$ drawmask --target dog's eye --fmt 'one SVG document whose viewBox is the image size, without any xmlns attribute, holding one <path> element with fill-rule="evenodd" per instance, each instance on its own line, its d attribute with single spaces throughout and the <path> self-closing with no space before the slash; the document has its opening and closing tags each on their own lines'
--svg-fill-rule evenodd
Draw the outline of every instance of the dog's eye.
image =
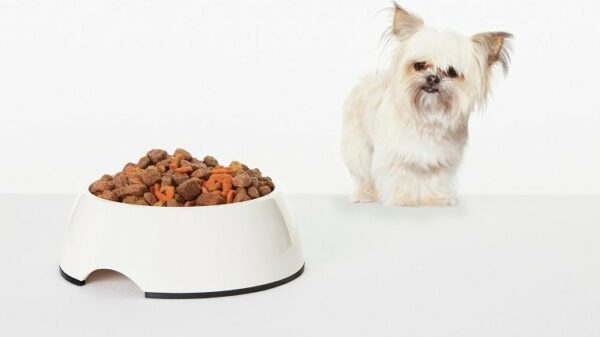
<svg viewBox="0 0 600 337">
<path fill-rule="evenodd" d="M 458 75 L 455 69 L 451 66 L 448 70 L 447 73 L 449 77 L 454 78 L 458 76 Z"/>
<path fill-rule="evenodd" d="M 425 69 L 426 69 L 426 62 L 417 62 L 413 64 L 414 69 L 417 71 L 421 71 Z"/>
</svg>

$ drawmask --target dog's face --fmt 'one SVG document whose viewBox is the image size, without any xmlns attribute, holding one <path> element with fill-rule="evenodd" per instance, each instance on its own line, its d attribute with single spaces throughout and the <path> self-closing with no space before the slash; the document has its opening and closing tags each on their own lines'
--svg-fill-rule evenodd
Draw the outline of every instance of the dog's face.
<svg viewBox="0 0 600 337">
<path fill-rule="evenodd" d="M 472 38 L 449 32 L 441 32 L 425 27 L 421 19 L 396 6 L 392 32 L 401 42 L 392 60 L 392 66 L 394 70 L 394 81 L 398 81 L 399 87 L 413 112 L 423 119 L 437 123 L 451 123 L 464 122 L 471 112 L 484 104 L 489 91 L 491 71 L 494 65 L 499 64 L 506 72 L 509 60 L 507 39 L 512 38 L 510 34 L 501 32 L 477 34 Z"/>
</svg>

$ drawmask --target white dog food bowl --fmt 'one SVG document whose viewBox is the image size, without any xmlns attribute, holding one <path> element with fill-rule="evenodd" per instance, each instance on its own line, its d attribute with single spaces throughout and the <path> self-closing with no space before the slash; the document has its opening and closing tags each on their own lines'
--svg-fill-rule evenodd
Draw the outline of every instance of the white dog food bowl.
<svg viewBox="0 0 600 337">
<path fill-rule="evenodd" d="M 89 274 L 98 269 L 111 269 L 124 274 L 142 289 L 148 298 L 191 298 L 225 296 L 260 291 L 284 284 L 300 276 L 305 268 L 298 234 L 285 197 L 278 188 L 271 193 L 258 199 L 232 204 L 197 207 L 155 207 L 126 204 L 105 200 L 95 196 L 86 189 L 80 196 L 72 213 L 65 236 L 60 264 L 61 275 L 68 281 L 77 285 L 84 285 Z"/>
</svg>

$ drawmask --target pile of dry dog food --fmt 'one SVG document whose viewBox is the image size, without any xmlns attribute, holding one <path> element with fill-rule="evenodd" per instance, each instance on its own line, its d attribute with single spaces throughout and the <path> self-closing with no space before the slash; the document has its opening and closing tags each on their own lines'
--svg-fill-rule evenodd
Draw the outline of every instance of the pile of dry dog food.
<svg viewBox="0 0 600 337">
<path fill-rule="evenodd" d="M 113 201 L 139 205 L 162 206 L 176 207 L 181 206 L 205 206 L 241 202 L 261 197 L 272 192 L 274 188 L 271 178 L 262 176 L 260 169 L 250 169 L 245 165 L 235 161 L 231 162 L 228 166 L 223 166 L 213 157 L 207 156 L 200 160 L 192 156 L 188 151 L 181 149 L 175 150 L 173 155 L 169 155 L 166 150 L 152 149 L 136 163 L 129 163 L 119 172 L 114 175 L 105 175 L 90 185 L 89 191 L 99 197 Z"/>
</svg>

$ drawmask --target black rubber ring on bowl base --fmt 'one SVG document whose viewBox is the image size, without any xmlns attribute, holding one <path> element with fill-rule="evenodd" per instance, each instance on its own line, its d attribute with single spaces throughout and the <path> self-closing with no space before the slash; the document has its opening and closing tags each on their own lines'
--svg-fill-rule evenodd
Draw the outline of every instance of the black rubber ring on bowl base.
<svg viewBox="0 0 600 337">
<path fill-rule="evenodd" d="M 85 280 L 82 281 L 72 277 L 63 271 L 61 267 L 59 266 L 60 273 L 63 278 L 67 281 L 73 284 L 78 286 L 82 286 L 85 285 Z"/>
<path fill-rule="evenodd" d="M 304 263 L 300 270 L 290 276 L 287 277 L 278 281 L 262 285 L 232 290 L 208 292 L 190 293 L 167 293 L 145 292 L 145 298 L 170 299 L 183 299 L 202 298 L 221 297 L 239 295 L 261 291 L 273 288 L 289 282 L 300 276 L 304 270 Z"/>
</svg>

